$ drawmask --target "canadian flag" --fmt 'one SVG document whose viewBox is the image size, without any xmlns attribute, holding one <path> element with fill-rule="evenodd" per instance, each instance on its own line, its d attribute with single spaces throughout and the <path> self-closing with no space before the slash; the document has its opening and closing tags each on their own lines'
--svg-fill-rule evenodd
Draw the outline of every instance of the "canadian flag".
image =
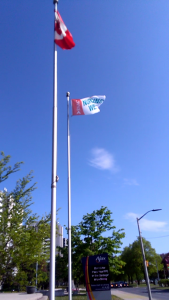
<svg viewBox="0 0 169 300">
<path fill-rule="evenodd" d="M 71 34 L 68 30 L 61 17 L 58 11 L 55 11 L 55 38 L 54 40 L 57 45 L 63 49 L 68 49 L 66 50 L 72 49 L 75 45 L 73 38 Z"/>
</svg>

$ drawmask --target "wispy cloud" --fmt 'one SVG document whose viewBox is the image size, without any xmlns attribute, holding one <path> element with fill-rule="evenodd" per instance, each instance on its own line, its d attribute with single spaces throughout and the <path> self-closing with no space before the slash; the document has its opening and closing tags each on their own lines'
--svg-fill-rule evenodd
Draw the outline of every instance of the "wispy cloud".
<svg viewBox="0 0 169 300">
<path fill-rule="evenodd" d="M 124 184 L 126 185 L 128 185 L 133 186 L 131 185 L 138 186 L 139 185 L 136 179 L 130 179 L 124 178 Z"/>
<path fill-rule="evenodd" d="M 118 172 L 119 170 L 119 169 L 116 165 L 115 159 L 114 159 L 113 155 L 104 149 L 102 148 L 95 148 L 91 150 L 92 157 L 89 161 L 89 165 L 91 165 L 91 166 L 101 170 L 111 170 L 113 172 Z"/>
<path fill-rule="evenodd" d="M 142 231 L 160 232 L 163 232 L 168 231 L 167 227 L 167 222 L 157 221 L 149 220 L 145 218 L 144 218 L 140 220 L 140 226 Z M 125 215 L 125 218 L 131 221 L 131 222 L 135 222 L 136 225 L 136 218 L 137 218 L 141 217 L 137 214 L 130 212 Z"/>
</svg>

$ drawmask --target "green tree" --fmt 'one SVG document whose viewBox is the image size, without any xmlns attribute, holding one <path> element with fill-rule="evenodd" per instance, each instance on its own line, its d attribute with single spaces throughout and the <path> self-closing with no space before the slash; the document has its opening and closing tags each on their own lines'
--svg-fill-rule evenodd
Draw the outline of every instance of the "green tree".
<svg viewBox="0 0 169 300">
<path fill-rule="evenodd" d="M 58 283 L 68 282 L 68 251 L 67 247 L 63 248 L 59 248 L 61 253 L 63 254 L 61 255 L 58 254 L 56 257 L 56 285 L 58 285 Z"/>
<path fill-rule="evenodd" d="M 136 241 L 135 241 L 127 247 L 124 248 L 121 255 L 121 259 L 126 263 L 123 269 L 124 269 L 124 274 L 127 275 L 129 282 L 134 282 L 132 281 L 137 278 L 138 284 L 140 284 L 140 280 L 144 278 L 144 272 L 143 259 L 141 249 L 140 241 L 139 236 Z M 155 272 L 157 277 L 156 261 L 158 265 L 158 269 L 161 270 L 163 266 L 161 263 L 161 256 L 156 253 L 155 249 L 151 247 L 151 243 L 145 239 L 143 237 L 143 241 L 144 247 L 146 260 L 149 262 L 148 272 L 150 278 Z"/>
<path fill-rule="evenodd" d="M 110 210 L 106 207 L 102 206 L 99 210 L 95 210 L 91 213 L 83 216 L 82 221 L 76 226 L 72 226 L 72 263 L 73 277 L 78 283 L 78 281 L 82 282 L 84 280 L 83 275 L 81 261 L 82 257 L 100 254 L 105 252 L 108 253 L 109 259 L 109 265 L 111 277 L 114 274 L 118 274 L 122 272 L 123 262 L 118 255 L 120 253 L 121 241 L 125 235 L 123 229 L 116 231 L 116 227 L 112 225 L 113 223 L 112 214 Z M 67 254 L 63 253 L 66 259 L 67 259 Z"/>
<path fill-rule="evenodd" d="M 10 286 L 14 284 L 18 284 L 24 286 L 29 283 L 35 284 L 36 270 L 36 263 L 38 262 L 40 267 L 38 273 L 39 281 L 47 275 L 43 270 L 49 255 L 50 219 L 50 215 L 46 215 L 45 217 L 40 219 L 37 215 L 32 213 L 30 207 L 32 204 L 32 193 L 35 188 L 35 183 L 31 184 L 33 177 L 31 171 L 28 175 L 17 181 L 14 190 L 10 192 L 4 190 L 0 192 L 0 269 L 1 283 L 5 286 Z M 15 164 L 13 168 L 9 166 L 10 156 L 7 156 L 1 151 L 0 170 L 0 184 L 9 177 L 12 173 L 19 171 L 21 163 Z"/>
</svg>

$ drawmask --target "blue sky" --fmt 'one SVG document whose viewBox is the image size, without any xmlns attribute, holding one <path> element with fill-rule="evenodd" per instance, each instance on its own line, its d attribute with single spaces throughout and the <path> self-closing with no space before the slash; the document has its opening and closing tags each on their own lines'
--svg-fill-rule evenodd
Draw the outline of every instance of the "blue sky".
<svg viewBox="0 0 169 300">
<path fill-rule="evenodd" d="M 60 224 L 67 225 L 67 131 L 66 92 L 70 92 L 72 98 L 82 98 L 94 95 L 106 95 L 106 101 L 101 107 L 101 112 L 91 116 L 72 117 L 70 121 L 71 139 L 72 218 L 72 224 L 77 225 L 84 215 L 105 205 L 113 212 L 114 225 L 119 229 L 124 227 L 126 236 L 123 242 L 123 247 L 134 241 L 139 236 L 135 218 L 154 208 L 162 208 L 162 211 L 148 214 L 140 223 L 143 236 L 149 240 L 158 253 L 168 252 L 169 224 L 168 220 L 169 202 L 169 120 L 168 116 L 169 106 L 169 30 L 169 0 L 141 0 L 104 0 L 88 0 L 84 1 L 74 0 L 60 0 L 58 8 L 65 23 L 72 34 L 77 47 L 67 52 L 58 48 L 58 173 L 60 179 L 57 188 L 57 208 L 61 208 L 58 215 Z M 52 110 L 53 102 L 53 29 L 54 9 L 52 0 L 13 1 L 0 1 L 1 21 L 0 34 L 1 38 L 0 59 L 0 100 L 1 106 L 0 129 L 0 150 L 12 156 L 11 162 L 24 161 L 21 172 L 15 175 L 1 186 L 1 189 L 5 187 L 9 190 L 15 185 L 15 180 L 33 170 L 38 189 L 33 194 L 33 212 L 37 212 L 40 216 L 50 211 L 51 197 Z"/>
</svg>

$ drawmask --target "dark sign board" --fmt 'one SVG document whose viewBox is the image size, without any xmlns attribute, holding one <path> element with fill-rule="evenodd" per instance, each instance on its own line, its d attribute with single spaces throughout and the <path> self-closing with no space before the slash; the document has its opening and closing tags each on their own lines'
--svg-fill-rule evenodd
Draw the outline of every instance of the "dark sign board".
<svg viewBox="0 0 169 300">
<path fill-rule="evenodd" d="M 83 269 L 85 277 L 87 292 L 88 290 L 95 291 L 106 291 L 110 290 L 110 283 L 109 272 L 108 257 L 108 253 L 103 253 L 105 254 L 101 254 L 82 258 Z"/>
</svg>

